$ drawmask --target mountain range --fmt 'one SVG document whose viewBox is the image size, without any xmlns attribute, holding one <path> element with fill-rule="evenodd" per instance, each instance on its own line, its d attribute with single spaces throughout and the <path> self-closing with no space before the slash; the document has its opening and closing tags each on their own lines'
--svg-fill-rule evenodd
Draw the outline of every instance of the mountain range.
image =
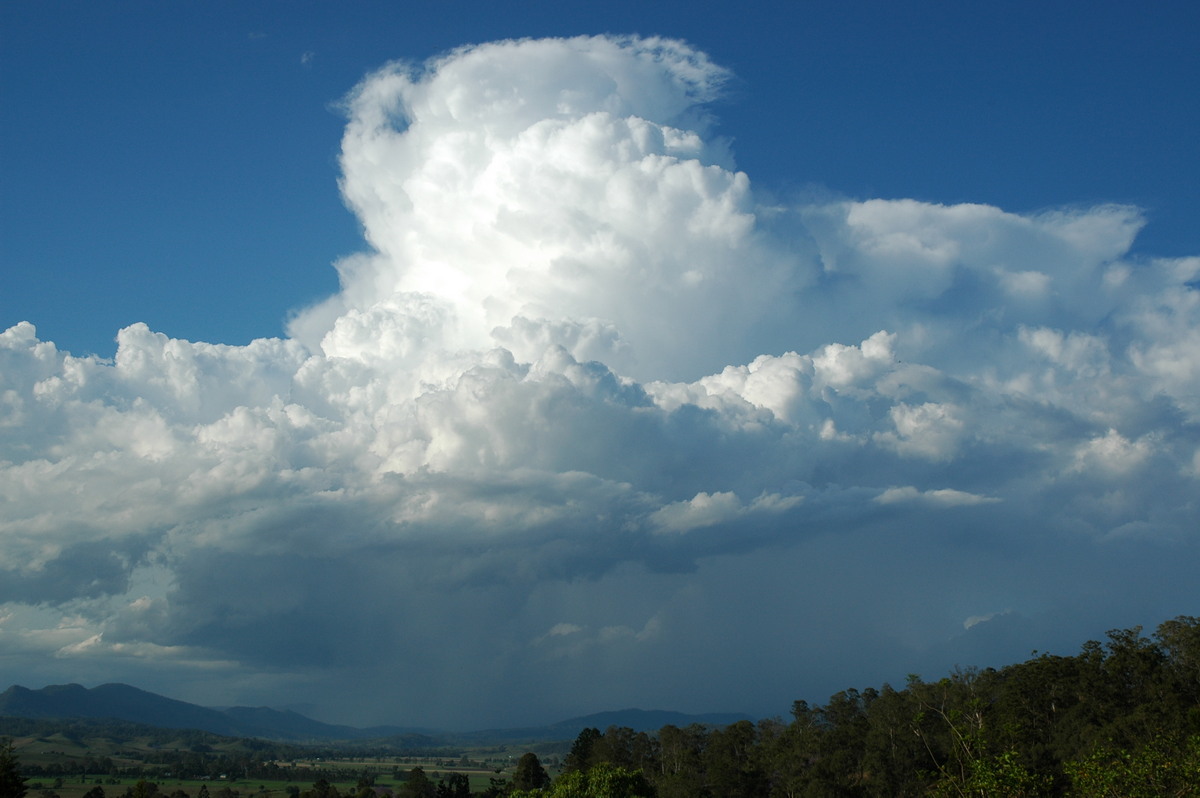
<svg viewBox="0 0 1200 798">
<path fill-rule="evenodd" d="M 610 726 L 624 726 L 639 731 L 655 731 L 665 725 L 726 725 L 749 716 L 734 714 L 690 715 L 676 712 L 629 709 L 577 717 L 547 726 L 487 730 L 456 734 L 395 726 L 378 726 L 363 728 L 323 723 L 292 711 L 260 707 L 209 708 L 165 697 L 129 685 L 113 683 L 89 689 L 77 684 L 52 685 L 36 690 L 14 685 L 0 694 L 0 716 L 37 719 L 98 718 L 122 720 L 161 728 L 201 730 L 225 736 L 251 737 L 298 742 L 351 741 L 405 738 L 416 744 L 432 744 L 445 739 L 497 740 L 522 738 L 555 740 L 574 739 L 583 728 L 594 727 L 602 730 Z"/>
</svg>

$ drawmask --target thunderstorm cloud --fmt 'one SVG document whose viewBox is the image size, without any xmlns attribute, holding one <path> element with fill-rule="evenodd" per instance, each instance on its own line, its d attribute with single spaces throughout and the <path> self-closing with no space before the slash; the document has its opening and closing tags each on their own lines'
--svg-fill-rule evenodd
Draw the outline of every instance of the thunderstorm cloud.
<svg viewBox="0 0 1200 798">
<path fill-rule="evenodd" d="M 731 76 L 690 45 L 666 39 L 588 37 L 467 46 L 422 64 L 393 63 L 370 75 L 345 99 L 341 192 L 364 228 L 365 250 L 338 261 L 339 292 L 292 315 L 287 337 L 234 346 L 171 339 L 138 323 L 119 331 L 115 358 L 72 357 L 23 322 L 0 334 L 0 664 L 25 682 L 123 680 L 209 703 L 314 701 L 324 716 L 355 723 L 518 724 L 622 706 L 784 713 L 790 700 L 961 664 L 998 664 L 1052 645 L 1069 651 L 1098 629 L 1194 611 L 1200 486 L 1200 258 L 1155 259 L 1128 254 L 1144 219 L 1140 209 L 1112 204 L 1017 214 L 985 205 L 878 199 L 785 204 L 758 195 L 707 111 Z"/>
</svg>

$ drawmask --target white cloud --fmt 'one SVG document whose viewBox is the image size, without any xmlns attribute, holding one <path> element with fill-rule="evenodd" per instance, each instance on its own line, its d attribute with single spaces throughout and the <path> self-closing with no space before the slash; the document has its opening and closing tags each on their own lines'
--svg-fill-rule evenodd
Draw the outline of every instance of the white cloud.
<svg viewBox="0 0 1200 798">
<path fill-rule="evenodd" d="M 706 368 L 756 354 L 745 332 L 730 324 L 770 309 L 766 299 L 790 288 L 798 276 L 794 261 L 764 247 L 755 232 L 754 206 L 747 175 L 724 168 L 728 155 L 682 124 L 703 124 L 698 103 L 714 96 L 726 73 L 699 54 L 673 41 L 585 38 L 490 45 L 464 49 L 422 71 L 394 64 L 366 80 L 348 102 L 351 118 L 343 144 L 344 194 L 361 218 L 376 252 L 339 263 L 343 290 L 332 302 L 340 319 L 328 333 L 329 305 L 298 317 L 291 329 L 329 354 L 340 352 L 346 319 L 418 300 L 445 316 L 436 333 L 447 348 L 485 348 L 500 340 L 525 362 L 537 358 L 547 342 L 563 344 L 577 356 L 598 356 L 630 376 L 703 375 Z M 574 328 L 599 321 L 621 334 L 613 347 L 583 350 Z M 372 352 L 385 357 L 398 345 L 394 336 L 373 343 Z M 751 328 L 779 321 L 778 310 Z M 635 295 L 621 288 L 633 282 L 640 286 Z"/>
<path fill-rule="evenodd" d="M 55 656 L 61 658 L 133 658 L 145 660 L 168 660 L 177 665 L 189 665 L 206 669 L 215 669 L 236 667 L 236 663 L 215 661 L 205 651 L 193 652 L 182 646 L 162 646 L 147 642 L 125 643 L 110 643 L 104 640 L 102 634 L 96 634 L 82 641 L 66 645 L 55 652 Z"/>
<path fill-rule="evenodd" d="M 968 630 L 982 623 L 985 623 L 999 617 L 1010 614 L 1011 611 L 1006 610 L 999 612 L 994 612 L 983 615 L 974 615 L 969 617 L 963 621 L 963 628 Z"/>
<path fill-rule="evenodd" d="M 894 405 L 889 412 L 895 431 L 877 433 L 877 439 L 887 446 L 906 456 L 914 456 L 943 461 L 951 459 L 965 430 L 965 425 L 959 408 L 953 404 L 926 402 L 917 406 L 901 403 Z"/>
<path fill-rule="evenodd" d="M 562 636 L 582 632 L 583 628 L 577 625 L 568 623 L 558 623 L 546 633 L 546 637 Z"/>
<path fill-rule="evenodd" d="M 723 492 L 712 494 L 701 492 L 691 499 L 666 505 L 650 514 L 650 522 L 663 532 L 681 533 L 700 528 L 728 523 L 751 514 L 762 513 L 777 514 L 793 508 L 802 501 L 800 497 L 784 497 L 777 494 L 762 494 L 747 506 L 732 492 Z"/>
<path fill-rule="evenodd" d="M 1124 476 L 1144 462 L 1151 455 L 1153 442 L 1147 438 L 1130 441 L 1115 430 L 1109 429 L 1105 435 L 1093 438 L 1080 445 L 1074 453 L 1076 470 L 1093 470 L 1106 474 Z"/>
<path fill-rule="evenodd" d="M 994 503 L 1000 500 L 995 498 L 952 489 L 937 489 L 921 491 L 912 486 L 890 487 L 872 500 L 882 504 L 889 504 L 913 502 L 924 503 L 935 506 L 965 506 Z"/>
<path fill-rule="evenodd" d="M 936 601 L 970 572 L 973 606 L 1020 606 L 1049 554 L 1068 551 L 1081 564 L 1076 586 L 1105 579 L 1113 540 L 1195 549 L 1200 363 L 1199 259 L 1131 260 L 1127 251 L 1143 220 L 1137 209 L 1111 206 L 1023 215 L 988 206 L 880 199 L 764 209 L 704 112 L 729 75 L 684 43 L 655 39 L 601 37 L 500 43 L 456 50 L 421 67 L 393 64 L 366 78 L 347 101 L 342 190 L 364 225 L 369 250 L 338 262 L 340 292 L 293 317 L 290 337 L 230 347 L 172 339 L 139 323 L 121 330 L 112 362 L 62 352 L 23 322 L 0 334 L 0 605 L 10 617 L 0 631 L 18 665 L 57 652 L 77 666 L 129 660 L 190 669 L 210 661 L 247 686 L 258 668 L 292 690 L 328 678 L 375 688 L 405 677 L 429 684 L 406 710 L 437 723 L 437 713 L 500 707 L 514 680 L 555 686 L 546 695 L 577 696 L 670 672 L 671 652 L 702 654 L 716 630 L 738 631 L 711 614 L 722 605 L 753 606 L 721 572 L 761 566 L 801 627 L 857 639 L 844 652 L 882 650 L 885 639 L 928 641 L 972 611 Z M 904 593 L 914 610 L 886 628 L 850 609 L 828 609 L 862 572 L 861 590 Z M 997 578 L 972 559 L 976 546 L 1000 548 L 1022 578 Z M 543 660 L 585 651 L 597 662 L 556 673 Z M 743 644 L 755 653 L 787 644 L 762 628 Z M 714 662 L 687 683 L 697 696 L 724 665 Z M 947 536 L 966 513 L 975 525 L 949 546 Z M 803 654 L 779 651 L 779 681 Z M 1042 592 L 1029 613 L 1069 600 Z M 1113 592 L 1111 607 L 1138 594 L 1133 582 Z M 878 530 L 906 529 L 901 550 Z M 433 696 L 461 698 L 452 711 Z"/>
</svg>

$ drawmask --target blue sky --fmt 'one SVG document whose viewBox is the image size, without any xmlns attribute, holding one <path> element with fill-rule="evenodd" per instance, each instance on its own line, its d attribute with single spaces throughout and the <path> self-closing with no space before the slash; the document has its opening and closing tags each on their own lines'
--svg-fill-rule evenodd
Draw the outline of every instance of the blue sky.
<svg viewBox="0 0 1200 798">
<path fill-rule="evenodd" d="M 736 84 L 716 108 L 722 134 L 732 138 L 737 162 L 761 188 L 788 196 L 814 190 L 855 197 L 913 197 L 934 202 L 984 202 L 1020 212 L 1072 203 L 1123 202 L 1146 208 L 1150 220 L 1135 249 L 1165 256 L 1196 252 L 1200 173 L 1195 143 L 1200 125 L 1200 62 L 1194 44 L 1200 17 L 1194 3 L 881 3 L 600 3 L 552 2 L 154 3 L 5 3 L 3 62 L 3 251 L 6 279 L 0 314 L 6 325 L 26 318 L 64 349 L 112 356 L 115 330 L 136 320 L 188 339 L 233 343 L 280 334 L 286 313 L 337 289 L 330 262 L 362 247 L 357 224 L 338 198 L 336 154 L 344 119 L 335 106 L 365 74 L 392 59 L 420 60 L 463 44 L 510 38 L 612 32 L 668 35 L 690 41 L 737 74 Z"/>
<path fill-rule="evenodd" d="M 198 703 L 294 706 L 336 722 L 465 727 L 533 724 L 621 706 L 782 715 L 795 698 L 1024 658 L 1032 649 L 1068 652 L 1107 630 L 1195 612 L 1200 490 L 1199 107 L 1196 5 L 799 3 L 738 9 L 733 4 L 425 3 L 12 3 L 3 6 L 0 261 L 0 670 L 21 684 L 124 681 Z"/>
</svg>

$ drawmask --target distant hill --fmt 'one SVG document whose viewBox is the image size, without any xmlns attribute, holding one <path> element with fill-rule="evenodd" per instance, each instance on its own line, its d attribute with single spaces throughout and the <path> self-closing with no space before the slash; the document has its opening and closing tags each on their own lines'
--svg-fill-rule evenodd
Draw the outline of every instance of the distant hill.
<svg viewBox="0 0 1200 798">
<path fill-rule="evenodd" d="M 166 729 L 194 729 L 230 737 L 251 737 L 293 742 L 379 741 L 405 748 L 430 747 L 455 741 L 573 740 L 585 728 L 629 727 L 636 731 L 653 732 L 668 724 L 682 727 L 694 724 L 724 726 L 749 717 L 737 714 L 690 715 L 676 712 L 633 709 L 597 713 L 563 721 L 548 726 L 489 730 L 454 734 L 391 726 L 361 728 L 323 723 L 292 711 L 248 707 L 208 708 L 162 696 L 124 684 L 106 684 L 88 689 L 77 684 L 53 685 L 36 690 L 14 685 L 0 695 L 0 716 L 34 719 L 114 719 Z"/>
<path fill-rule="evenodd" d="M 156 727 L 175 729 L 196 729 L 231 737 L 257 737 L 289 741 L 356 740 L 393 736 L 414 736 L 413 730 L 396 727 L 378 727 L 363 729 L 323 723 L 293 712 L 265 708 L 233 707 L 221 710 L 208 708 L 169 698 L 123 684 L 105 684 L 89 689 L 76 684 L 47 686 L 37 691 L 15 685 L 0 694 L 0 715 L 36 719 L 61 718 L 102 718 L 123 720 Z"/>
<path fill-rule="evenodd" d="M 252 734 L 244 734 L 242 726 L 229 717 L 217 711 L 151 693 L 123 684 L 104 684 L 90 690 L 77 684 L 47 686 L 37 691 L 14 685 L 0 695 L 0 714 L 28 718 L 113 718 L 166 728 L 193 728 L 228 736 L 256 736 Z"/>
<path fill-rule="evenodd" d="M 572 736 L 576 736 L 584 728 L 596 728 L 603 731 L 610 726 L 627 727 L 635 731 L 656 732 L 664 726 L 673 725 L 681 728 L 694 724 L 717 726 L 726 726 L 742 720 L 753 720 L 749 715 L 730 713 L 712 713 L 695 715 L 669 711 L 657 710 L 626 709 L 622 710 L 596 713 L 563 721 L 552 725 L 552 729 L 574 730 Z"/>
<path fill-rule="evenodd" d="M 474 744 L 526 741 L 573 741 L 584 728 L 594 728 L 603 731 L 612 726 L 632 728 L 635 732 L 655 732 L 667 725 L 674 725 L 682 728 L 694 724 L 709 726 L 725 726 L 751 717 L 743 714 L 729 713 L 689 714 L 658 710 L 625 709 L 591 714 L 562 721 L 548 726 L 493 729 L 453 734 L 455 740 L 469 741 Z"/>
</svg>

